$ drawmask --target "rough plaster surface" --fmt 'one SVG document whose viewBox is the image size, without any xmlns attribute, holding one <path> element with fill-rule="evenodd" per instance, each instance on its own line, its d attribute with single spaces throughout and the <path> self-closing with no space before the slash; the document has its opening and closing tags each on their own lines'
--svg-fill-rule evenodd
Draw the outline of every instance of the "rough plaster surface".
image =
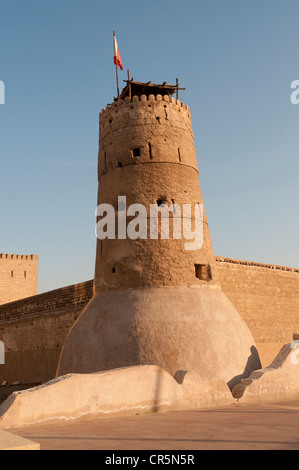
<svg viewBox="0 0 299 470">
<path fill-rule="evenodd" d="M 41 386 L 12 394 L 0 407 L 0 428 L 5 429 L 19 428 L 37 424 L 70 422 L 80 419 L 90 419 L 178 410 L 211 408 L 233 404 L 238 400 L 241 404 L 249 403 L 270 402 L 299 397 L 299 344 L 286 344 L 270 367 L 253 372 L 248 379 L 243 379 L 236 385 L 231 393 L 227 385 L 223 380 L 202 377 L 195 371 L 178 370 L 173 376 L 157 366 L 142 366 L 128 367 L 90 374 L 70 374 L 60 377 Z"/>
<path fill-rule="evenodd" d="M 231 303 L 218 287 L 183 288 L 155 288 L 143 290 L 129 290 L 96 295 L 76 322 L 66 340 L 56 376 L 72 373 L 88 373 L 122 367 L 154 364 L 164 369 L 172 375 L 180 369 L 197 371 L 202 377 L 217 378 L 225 381 L 232 387 L 243 377 L 248 377 L 252 371 L 261 367 L 258 355 L 255 348 L 254 341 L 247 327 Z"/>
<path fill-rule="evenodd" d="M 0 428 L 5 429 L 11 429 L 34 424 L 50 422 L 63 422 L 81 419 L 99 418 L 161 411 L 220 406 L 231 404 L 233 400 L 231 393 L 224 382 L 216 379 L 202 379 L 193 371 L 188 372 L 184 371 L 178 374 L 180 379 L 180 384 L 165 371 L 156 366 L 139 366 L 119 369 L 100 373 L 79 375 L 71 374 L 54 380 L 42 386 L 21 392 L 16 392 L 9 397 L 0 408 Z"/>
<path fill-rule="evenodd" d="M 280 352 L 271 365 L 263 369 L 255 371 L 246 379 L 242 379 L 239 384 L 235 386 L 232 392 L 234 397 L 244 403 L 251 403 L 280 400 L 299 397 L 299 344 L 290 343 L 283 346 Z"/>
</svg>

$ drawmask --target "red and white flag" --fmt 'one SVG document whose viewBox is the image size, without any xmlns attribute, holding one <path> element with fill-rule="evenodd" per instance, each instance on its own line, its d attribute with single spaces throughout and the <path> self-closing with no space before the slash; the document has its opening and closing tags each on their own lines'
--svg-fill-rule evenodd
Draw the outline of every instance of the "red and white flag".
<svg viewBox="0 0 299 470">
<path fill-rule="evenodd" d="M 115 35 L 114 36 L 114 64 L 120 67 L 121 70 L 123 70 L 123 66 L 120 55 L 117 42 Z"/>
</svg>

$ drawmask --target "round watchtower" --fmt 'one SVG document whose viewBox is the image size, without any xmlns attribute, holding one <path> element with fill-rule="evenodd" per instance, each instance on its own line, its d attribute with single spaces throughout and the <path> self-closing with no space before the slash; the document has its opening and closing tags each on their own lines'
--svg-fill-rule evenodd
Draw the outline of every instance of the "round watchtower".
<svg viewBox="0 0 299 470">
<path fill-rule="evenodd" d="M 99 169 L 99 181 L 98 204 L 110 204 L 116 211 L 116 239 L 99 240 L 98 245 L 95 276 L 95 284 L 96 292 L 156 286 L 199 286 L 203 281 L 215 285 L 219 283 L 206 215 L 203 211 L 203 242 L 185 249 L 188 242 L 184 236 L 184 205 L 190 205 L 191 227 L 195 228 L 195 204 L 203 205 L 189 107 L 170 97 L 150 94 L 118 101 L 101 112 L 100 116 Z M 127 236 L 120 238 L 119 232 L 124 232 L 124 227 L 119 227 L 119 222 L 128 225 L 130 218 L 118 213 L 137 203 L 144 207 L 148 218 L 146 238 L 132 240 Z M 161 239 L 161 226 L 158 240 L 151 237 L 149 216 L 155 207 L 163 204 L 175 210 L 169 210 L 169 238 Z M 178 222 L 178 216 L 181 238 L 173 239 L 173 221 Z M 126 207 L 119 205 L 119 197 L 125 198 Z"/>
<path fill-rule="evenodd" d="M 173 375 L 179 370 L 196 370 L 203 377 L 213 377 L 225 380 L 231 388 L 242 379 L 261 366 L 251 333 L 232 304 L 222 291 L 219 282 L 201 191 L 189 107 L 165 93 L 152 93 L 144 83 L 146 93 L 131 97 L 127 95 L 100 112 L 99 173 L 98 208 L 112 208 L 115 215 L 114 237 L 98 237 L 95 274 L 95 295 L 69 333 L 61 355 L 57 376 L 69 373 L 87 373 L 129 366 L 154 364 L 163 368 Z M 156 236 L 152 236 L 152 211 L 159 213 L 160 207 L 168 209 L 169 237 L 162 231 L 162 219 L 157 225 Z M 200 243 L 190 246 L 183 227 L 185 223 L 198 228 L 199 218 L 202 222 Z M 138 203 L 138 228 L 135 221 L 135 234 L 143 227 L 142 236 L 128 236 L 130 223 L 134 222 L 137 210 Z M 201 218 L 193 209 L 186 215 L 181 208 L 202 207 Z M 99 211 L 97 221 L 100 226 L 105 212 Z M 177 236 L 178 220 L 182 236 Z"/>
</svg>

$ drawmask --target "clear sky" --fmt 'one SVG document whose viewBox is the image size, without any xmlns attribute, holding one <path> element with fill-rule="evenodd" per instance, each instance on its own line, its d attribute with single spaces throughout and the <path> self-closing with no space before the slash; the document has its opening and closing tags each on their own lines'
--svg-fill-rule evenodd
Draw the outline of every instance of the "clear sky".
<svg viewBox="0 0 299 470">
<path fill-rule="evenodd" d="M 135 80 L 174 83 L 177 76 L 186 91 L 181 93 L 181 99 L 190 106 L 202 188 L 215 254 L 221 256 L 299 267 L 298 237 L 299 107 L 291 104 L 291 81 L 299 80 L 298 29 L 299 0 L 151 0 L 109 1 L 93 0 L 0 0 L 0 79 L 6 86 L 6 105 L 0 105 L 0 193 L 1 200 L 0 252 L 27 254 L 35 253 L 40 255 L 39 293 L 93 278 L 96 241 L 94 228 L 97 190 L 98 113 L 116 94 L 112 35 L 115 28 L 124 70 L 119 75 L 122 84 L 128 68 Z"/>
</svg>

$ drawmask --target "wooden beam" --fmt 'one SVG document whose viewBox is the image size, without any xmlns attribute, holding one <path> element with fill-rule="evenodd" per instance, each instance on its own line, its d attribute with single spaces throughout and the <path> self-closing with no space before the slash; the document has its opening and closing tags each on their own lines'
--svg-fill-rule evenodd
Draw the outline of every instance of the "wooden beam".
<svg viewBox="0 0 299 470">
<path fill-rule="evenodd" d="M 132 98 L 131 89 L 130 74 L 129 69 L 127 72 L 128 76 L 128 80 L 129 94 L 130 99 Z"/>
</svg>

